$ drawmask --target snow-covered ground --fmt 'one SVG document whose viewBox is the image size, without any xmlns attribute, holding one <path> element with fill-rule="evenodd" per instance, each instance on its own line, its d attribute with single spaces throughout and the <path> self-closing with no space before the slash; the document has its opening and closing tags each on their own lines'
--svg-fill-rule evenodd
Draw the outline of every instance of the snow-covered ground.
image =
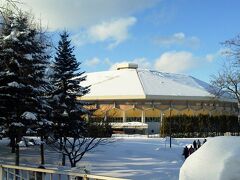
<svg viewBox="0 0 240 180">
<path fill-rule="evenodd" d="M 98 147 L 93 151 L 87 154 L 78 165 L 81 166 L 86 166 L 88 170 L 90 170 L 91 174 L 104 175 L 116 177 L 120 177 L 138 180 L 154 179 L 159 180 L 175 180 L 179 179 L 179 171 L 184 161 L 182 154 L 183 147 L 188 144 L 191 144 L 194 139 L 173 139 L 171 150 L 169 147 L 169 139 L 155 138 L 148 138 L 144 136 L 137 136 L 133 137 L 117 137 L 114 143 L 111 143 L 107 145 Z M 25 164 L 33 165 L 40 162 L 39 156 L 40 152 L 38 147 L 21 147 L 20 163 Z M 0 160 L 4 163 L 14 162 L 14 154 L 10 154 L 10 148 L 6 146 L 9 142 L 9 141 L 5 139 L 0 141 Z M 46 151 L 46 163 L 49 164 L 60 165 L 61 155 L 48 148 Z"/>
<path fill-rule="evenodd" d="M 189 157 L 187 159 L 183 165 L 180 172 L 180 180 L 239 180 L 240 178 L 240 137 L 216 137 L 209 140 L 203 146 Z"/>
</svg>

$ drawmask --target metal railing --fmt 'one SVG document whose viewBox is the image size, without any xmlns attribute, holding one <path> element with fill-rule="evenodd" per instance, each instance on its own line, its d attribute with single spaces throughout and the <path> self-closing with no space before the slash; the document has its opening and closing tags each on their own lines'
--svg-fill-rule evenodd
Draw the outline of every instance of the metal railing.
<svg viewBox="0 0 240 180">
<path fill-rule="evenodd" d="M 21 166 L 8 165 L 0 164 L 0 179 L 3 180 L 128 180 L 123 178 L 118 178 L 103 176 L 93 175 L 89 174 L 75 173 L 77 172 L 62 171 L 51 169 L 46 169 L 29 167 Z"/>
</svg>

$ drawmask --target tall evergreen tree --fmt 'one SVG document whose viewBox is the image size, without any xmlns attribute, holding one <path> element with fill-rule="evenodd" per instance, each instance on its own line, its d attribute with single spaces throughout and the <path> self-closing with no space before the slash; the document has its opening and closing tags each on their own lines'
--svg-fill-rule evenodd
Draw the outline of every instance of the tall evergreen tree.
<svg viewBox="0 0 240 180">
<path fill-rule="evenodd" d="M 53 78 L 53 83 L 55 87 L 53 93 L 53 103 L 52 101 L 53 110 L 52 112 L 55 130 L 55 136 L 60 139 L 62 151 L 66 143 L 66 138 L 74 136 L 72 132 L 80 130 L 84 125 L 83 115 L 85 115 L 88 113 L 84 107 L 85 103 L 76 99 L 82 96 L 89 92 L 89 87 L 85 87 L 81 86 L 81 82 L 86 80 L 86 76 L 84 76 L 84 72 L 80 72 L 80 63 L 76 59 L 73 53 L 74 49 L 71 45 L 71 41 L 67 39 L 70 37 L 66 31 L 60 34 L 61 38 L 58 45 L 57 52 L 53 66 L 54 73 Z M 65 157 L 63 152 L 62 165 L 65 165 Z"/>
<path fill-rule="evenodd" d="M 46 53 L 47 45 L 43 42 L 42 33 L 38 30 L 34 24 L 30 23 L 29 15 L 21 12 L 16 14 L 10 13 L 4 14 L 2 29 L 0 36 L 0 57 L 1 61 L 0 66 L 0 99 L 1 103 L 0 112 L 5 112 L 0 115 L 2 120 L 4 120 L 4 126 L 11 140 L 12 151 L 14 152 L 16 147 L 16 165 L 19 165 L 19 148 L 18 144 L 23 136 L 28 132 L 30 132 L 44 124 L 49 124 L 49 122 L 44 118 L 46 111 L 49 107 L 43 97 L 45 96 L 47 82 L 44 77 L 46 67 L 48 63 L 49 56 Z"/>
</svg>

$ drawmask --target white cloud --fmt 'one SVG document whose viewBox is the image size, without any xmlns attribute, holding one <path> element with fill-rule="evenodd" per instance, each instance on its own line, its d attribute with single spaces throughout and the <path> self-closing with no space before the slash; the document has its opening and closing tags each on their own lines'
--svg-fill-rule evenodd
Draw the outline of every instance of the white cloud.
<svg viewBox="0 0 240 180">
<path fill-rule="evenodd" d="M 78 46 L 88 43 L 105 42 L 105 41 L 109 42 L 108 48 L 110 49 L 115 47 L 124 41 L 129 38 L 129 28 L 134 25 L 137 21 L 135 17 L 129 17 L 127 18 L 122 18 L 114 20 L 112 20 L 108 22 L 103 22 L 99 24 L 90 27 L 89 29 L 83 30 L 80 33 L 76 34 L 72 37 L 73 41 L 74 44 Z"/>
<path fill-rule="evenodd" d="M 110 66 L 112 65 L 112 63 L 110 59 L 109 58 L 105 58 L 103 62 L 104 62 L 105 65 Z"/>
<path fill-rule="evenodd" d="M 107 69 L 112 70 L 116 70 L 118 65 L 124 63 L 136 63 L 140 69 L 154 69 L 159 71 L 177 73 L 186 73 L 196 68 L 201 68 L 203 64 L 208 65 L 207 63 L 211 63 L 205 59 L 207 55 L 200 56 L 196 56 L 192 53 L 188 51 L 167 51 L 169 52 L 164 52 L 161 56 L 155 59 L 148 59 L 144 57 L 136 58 L 131 60 L 113 61 L 108 58 L 106 58 L 100 61 L 100 59 L 96 57 L 91 60 L 90 62 L 96 62 L 106 66 L 104 67 L 110 67 Z M 217 52 L 220 53 L 228 51 L 225 49 L 222 49 Z"/>
<path fill-rule="evenodd" d="M 138 64 L 138 67 L 143 69 L 147 69 L 151 68 L 152 65 L 151 64 L 149 60 L 143 57 L 141 58 L 137 58 L 132 61 L 134 63 Z"/>
<path fill-rule="evenodd" d="M 99 64 L 100 63 L 100 59 L 96 57 L 94 57 L 94 58 L 86 60 L 84 63 L 85 64 L 88 66 L 95 66 Z"/>
<path fill-rule="evenodd" d="M 142 69 L 155 69 L 160 71 L 177 73 L 181 73 L 185 72 L 191 68 L 193 68 L 198 64 L 200 63 L 202 58 L 198 57 L 195 57 L 191 52 L 183 51 L 175 52 L 177 51 L 169 51 L 171 52 L 166 52 L 164 53 L 158 58 L 154 60 L 150 60 L 144 57 L 138 58 L 136 58 L 132 60 L 126 60 L 115 62 L 111 62 L 108 58 L 106 64 L 110 66 L 109 70 L 116 70 L 116 68 L 119 64 L 126 63 L 134 63 L 138 64 L 138 67 Z"/>
<path fill-rule="evenodd" d="M 212 62 L 216 57 L 216 55 L 214 54 L 208 54 L 207 53 L 206 58 L 208 62 Z"/>
<path fill-rule="evenodd" d="M 164 46 L 168 47 L 172 45 L 183 45 L 191 47 L 197 47 L 199 45 L 200 41 L 197 37 L 193 36 L 187 37 L 189 36 L 186 36 L 183 32 L 180 32 L 176 33 L 170 36 L 162 37 L 158 37 L 154 39 L 154 42 L 162 46 Z"/>
<path fill-rule="evenodd" d="M 198 58 L 193 56 L 193 55 L 191 52 L 183 51 L 178 52 L 174 51 L 170 51 L 172 52 L 167 52 L 163 53 L 160 57 L 155 60 L 155 64 L 154 65 L 155 69 L 159 70 L 160 71 L 170 72 L 177 73 L 185 72 L 187 70 L 195 66 L 196 63 L 198 63 Z"/>
<path fill-rule="evenodd" d="M 49 26 L 49 30 L 54 30 L 66 28 L 69 30 L 83 28 L 87 28 L 94 25 L 104 21 L 108 21 L 111 19 L 116 19 L 131 16 L 136 13 L 152 7 L 157 4 L 161 0 L 130 0 L 94 0 L 22 0 L 23 4 L 22 7 L 26 10 L 31 9 L 35 17 L 42 19 L 42 24 Z"/>
<path fill-rule="evenodd" d="M 93 41 L 98 41 L 102 42 L 107 40 L 111 41 L 110 45 L 107 47 L 112 48 L 116 46 L 120 43 L 126 40 L 129 36 L 128 32 L 128 28 L 136 23 L 137 19 L 133 17 L 129 17 L 129 18 L 115 20 L 115 21 L 108 22 L 104 22 L 100 24 L 93 26 L 88 31 L 90 36 Z"/>
<path fill-rule="evenodd" d="M 224 55 L 227 55 L 229 51 L 230 50 L 226 48 L 222 48 L 217 51 L 218 52 L 207 54 L 205 57 L 205 58 L 208 62 L 212 62 L 217 59 Z"/>
</svg>

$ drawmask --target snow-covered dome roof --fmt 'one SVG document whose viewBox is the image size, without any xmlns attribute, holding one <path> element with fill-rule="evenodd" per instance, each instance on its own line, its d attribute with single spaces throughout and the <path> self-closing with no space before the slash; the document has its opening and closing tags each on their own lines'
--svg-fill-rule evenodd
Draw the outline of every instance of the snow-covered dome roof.
<svg viewBox="0 0 240 180">
<path fill-rule="evenodd" d="M 161 72 L 145 69 L 138 69 L 138 65 L 133 63 L 129 64 L 125 63 L 118 66 L 116 70 L 111 71 L 95 72 L 86 74 L 88 79 L 81 85 L 91 85 L 90 89 L 90 93 L 84 96 L 83 99 L 88 100 L 116 100 L 125 99 L 129 100 L 134 99 L 159 100 L 208 100 L 214 97 L 214 95 L 210 93 L 210 85 L 204 82 L 193 77 L 187 75 L 170 73 Z"/>
</svg>

